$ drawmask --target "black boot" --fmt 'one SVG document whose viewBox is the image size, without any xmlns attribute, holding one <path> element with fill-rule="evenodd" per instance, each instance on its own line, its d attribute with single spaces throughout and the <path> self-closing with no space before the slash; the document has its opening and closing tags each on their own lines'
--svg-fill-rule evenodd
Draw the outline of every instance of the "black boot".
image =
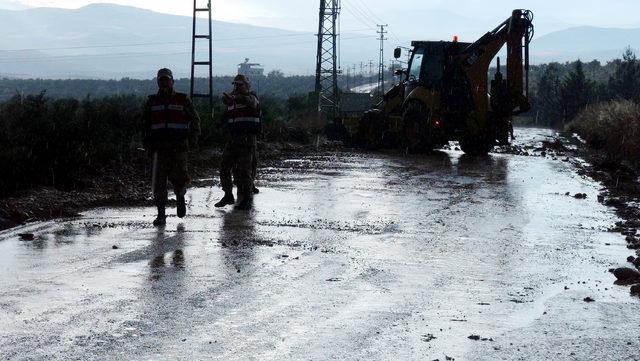
<svg viewBox="0 0 640 361">
<path fill-rule="evenodd" d="M 230 205 L 235 203 L 235 200 L 233 195 L 232 192 L 225 192 L 225 194 L 223 198 L 213 206 L 218 207 L 223 207 L 227 205 Z"/>
<path fill-rule="evenodd" d="M 158 207 L 157 205 L 158 213 L 158 214 L 156 218 L 153 222 L 154 227 L 155 226 L 162 226 L 166 225 L 166 221 L 165 206 L 163 205 L 159 205 Z"/>
<path fill-rule="evenodd" d="M 248 210 L 252 209 L 253 203 L 253 199 L 248 197 L 246 197 L 239 202 L 235 207 L 236 210 Z"/>
<path fill-rule="evenodd" d="M 179 218 L 183 218 L 186 214 L 186 208 L 185 199 L 184 195 L 178 195 L 176 196 L 177 206 L 177 215 Z"/>
</svg>

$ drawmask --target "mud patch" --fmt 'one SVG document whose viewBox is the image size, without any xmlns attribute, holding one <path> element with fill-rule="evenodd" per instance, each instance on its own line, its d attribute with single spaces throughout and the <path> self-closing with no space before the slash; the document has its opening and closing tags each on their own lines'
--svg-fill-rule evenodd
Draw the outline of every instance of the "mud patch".
<svg viewBox="0 0 640 361">
<path fill-rule="evenodd" d="M 592 149 L 587 148 L 577 137 L 573 136 L 570 141 L 575 149 L 575 159 L 579 156 L 585 158 L 586 162 L 577 161 L 573 162 L 581 175 L 590 177 L 604 185 L 597 197 L 597 201 L 607 206 L 614 208 L 617 215 L 623 220 L 615 223 L 608 231 L 623 234 L 627 243 L 627 248 L 636 251 L 636 255 L 640 256 L 640 236 L 637 231 L 640 227 L 640 184 L 637 172 L 630 166 L 622 162 L 618 163 L 609 161 L 605 156 Z M 632 264 L 640 271 L 640 262 Z"/>
<path fill-rule="evenodd" d="M 491 338 L 482 337 L 478 335 L 471 335 L 467 337 L 469 338 L 468 339 L 476 341 L 485 341 L 494 342 L 494 340 L 495 339 Z"/>
<path fill-rule="evenodd" d="M 437 337 L 432 334 L 423 334 L 425 335 L 421 335 L 421 340 L 424 342 L 429 342 L 437 338 Z"/>
<path fill-rule="evenodd" d="M 325 219 L 316 219 L 311 221 L 295 220 L 269 221 L 260 221 L 256 222 L 261 226 L 278 227 L 287 227 L 320 230 L 327 230 L 341 232 L 349 232 L 372 235 L 378 235 L 390 233 L 400 233 L 401 231 L 399 226 L 393 221 L 359 222 L 333 221 L 329 221 Z"/>
<path fill-rule="evenodd" d="M 93 174 L 88 174 L 76 180 L 73 189 L 58 189 L 51 187 L 42 187 L 29 189 L 18 192 L 11 196 L 0 200 L 0 230 L 8 229 L 26 223 L 61 218 L 78 217 L 80 212 L 97 207 L 119 207 L 152 206 L 150 162 L 143 155 L 133 160 L 131 164 L 123 168 L 95 170 Z M 312 154 L 321 154 L 341 149 L 337 144 L 325 141 L 315 146 L 283 142 L 261 143 L 259 147 L 261 168 L 281 164 L 283 159 Z M 221 155 L 219 147 L 204 149 L 196 154 L 190 154 L 189 164 L 191 178 L 195 180 L 190 186 L 214 186 L 218 184 L 217 179 L 212 179 L 211 175 L 216 173 Z M 322 166 L 330 162 L 333 157 L 324 155 Z M 302 164 L 303 169 L 308 165 Z"/>
</svg>

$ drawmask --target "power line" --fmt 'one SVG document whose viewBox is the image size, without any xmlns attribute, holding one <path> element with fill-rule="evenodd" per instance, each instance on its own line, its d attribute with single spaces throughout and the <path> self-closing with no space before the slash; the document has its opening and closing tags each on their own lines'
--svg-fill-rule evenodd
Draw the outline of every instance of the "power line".
<svg viewBox="0 0 640 361">
<path fill-rule="evenodd" d="M 92 49 L 93 48 L 107 48 L 130 47 L 142 46 L 161 45 L 166 45 L 179 44 L 188 45 L 189 41 L 174 41 L 172 42 L 165 41 L 161 42 L 136 43 L 122 44 L 110 44 L 86 46 L 57 47 L 43 48 L 4 49 L 0 50 L 0 51 L 5 52 L 39 51 L 58 50 Z M 221 42 L 243 40 L 249 40 L 271 38 L 293 37 L 306 36 L 311 37 L 315 35 L 309 33 L 302 34 L 295 34 L 273 35 L 246 37 L 224 38 L 214 38 L 214 42 Z M 365 29 L 354 29 L 344 30 L 344 32 L 357 32 L 370 30 L 370 27 Z"/>
<path fill-rule="evenodd" d="M 362 14 L 366 17 L 369 18 L 373 18 L 374 23 L 376 21 L 381 23 L 385 21 L 381 19 L 370 10 L 369 7 L 364 4 L 360 1 L 355 2 L 357 1 L 353 0 L 352 3 L 354 7 L 355 8 Z"/>
<path fill-rule="evenodd" d="M 353 0 L 352 3 L 357 10 L 366 18 L 368 19 L 369 17 L 374 18 L 374 20 L 379 22 L 380 23 L 387 23 L 378 16 L 361 0 Z M 393 31 L 389 30 L 389 33 L 399 44 L 403 42 L 397 37 Z M 355 1 L 357 1 L 360 5 L 356 5 Z"/>
<path fill-rule="evenodd" d="M 178 42 L 169 42 L 147 43 L 134 43 L 130 44 L 110 45 L 104 45 L 82 46 L 62 47 L 40 48 L 34 48 L 12 49 L 5 49 L 0 51 L 7 52 L 37 51 L 58 50 L 70 50 L 79 49 L 102 48 L 127 47 L 140 46 L 152 45 L 175 44 L 187 44 L 187 42 L 182 41 Z"/>
<path fill-rule="evenodd" d="M 374 23 L 367 23 L 366 19 L 368 20 L 366 16 L 363 16 L 363 13 L 357 14 L 352 9 L 348 7 L 344 7 L 350 14 L 354 16 L 355 19 L 365 26 L 369 27 L 368 28 L 367 30 L 375 29 Z"/>
<path fill-rule="evenodd" d="M 5 59 L 0 59 L 0 63 L 32 62 L 48 61 L 53 60 L 69 60 L 77 58 L 93 57 L 114 58 L 120 58 L 146 56 L 181 55 L 191 53 L 187 51 L 182 52 L 161 53 L 153 52 L 139 52 L 113 53 L 88 54 L 66 55 L 56 55 L 36 57 L 29 57 Z M 308 41 L 297 41 L 284 43 L 245 46 L 235 47 L 238 49 L 254 49 L 271 47 L 274 45 L 284 46 L 291 45 L 308 44 Z M 359 36 L 345 37 L 340 40 L 345 41 L 363 39 L 373 39 L 376 37 L 372 35 L 361 35 Z"/>
<path fill-rule="evenodd" d="M 161 53 L 140 52 L 136 53 L 126 52 L 128 53 L 104 54 L 92 54 L 72 55 L 50 56 L 46 56 L 38 58 L 22 58 L 4 59 L 0 59 L 0 63 L 32 62 L 54 61 L 57 60 L 71 60 L 81 58 L 101 57 L 102 58 L 120 58 L 156 56 L 178 55 L 187 54 L 191 52 L 183 52 Z"/>
</svg>

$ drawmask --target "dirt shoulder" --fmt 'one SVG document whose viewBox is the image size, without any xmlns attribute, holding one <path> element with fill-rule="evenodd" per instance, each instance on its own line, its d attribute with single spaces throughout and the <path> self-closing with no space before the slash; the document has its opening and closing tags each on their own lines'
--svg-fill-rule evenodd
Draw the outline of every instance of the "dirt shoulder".
<svg viewBox="0 0 640 361">
<path fill-rule="evenodd" d="M 62 190 L 51 187 L 40 187 L 21 191 L 8 198 L 0 199 L 0 230 L 11 228 L 25 223 L 77 216 L 83 211 L 98 207 L 152 206 L 150 162 L 146 156 L 141 155 L 124 168 L 103 170 L 98 174 L 86 175 L 79 179 L 75 188 L 70 190 Z M 192 186 L 218 185 L 218 168 L 221 155 L 221 148 L 206 148 L 195 154 L 191 154 L 189 162 L 190 174 L 193 180 Z M 307 145 L 282 142 L 278 143 L 264 143 L 259 146 L 261 168 L 288 157 L 315 152 L 317 148 Z M 319 150 L 325 150 L 335 146 L 330 143 L 324 143 Z"/>
<path fill-rule="evenodd" d="M 640 273 L 634 271 L 640 271 L 640 185 L 638 175 L 635 169 L 623 163 L 609 161 L 605 155 L 588 147 L 585 142 L 575 135 L 567 132 L 561 138 L 557 138 L 554 142 L 543 142 L 542 146 L 537 149 L 542 155 L 573 163 L 581 175 L 592 178 L 603 185 L 597 197 L 597 201 L 614 209 L 620 220 L 610 227 L 608 231 L 622 234 L 625 238 L 630 253 L 626 260 L 628 266 L 609 270 L 617 279 L 616 284 L 632 286 L 631 293 L 640 296 Z M 586 198 L 586 194 L 577 193 L 568 195 L 578 198 Z"/>
</svg>

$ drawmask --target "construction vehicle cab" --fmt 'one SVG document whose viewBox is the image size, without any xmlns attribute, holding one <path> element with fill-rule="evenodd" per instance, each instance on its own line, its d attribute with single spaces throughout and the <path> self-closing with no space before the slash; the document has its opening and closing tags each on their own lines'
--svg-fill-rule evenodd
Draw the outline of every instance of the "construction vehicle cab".
<svg viewBox="0 0 640 361">
<path fill-rule="evenodd" d="M 511 17 L 473 43 L 453 41 L 413 41 L 408 68 L 396 71 L 403 79 L 385 94 L 382 101 L 373 109 L 364 114 L 360 122 L 357 139 L 368 148 L 387 147 L 400 147 L 415 151 L 422 151 L 440 147 L 451 140 L 458 140 L 463 152 L 481 154 L 488 152 L 496 143 L 507 144 L 512 133 L 511 116 L 529 110 L 528 94 L 528 50 L 533 31 L 531 11 L 526 10 L 514 10 Z M 507 47 L 507 65 L 506 77 L 502 74 L 498 57 L 497 70 L 489 91 L 488 77 L 489 65 L 505 43 Z M 401 49 L 397 48 L 393 53 L 396 58 L 401 57 Z"/>
</svg>

